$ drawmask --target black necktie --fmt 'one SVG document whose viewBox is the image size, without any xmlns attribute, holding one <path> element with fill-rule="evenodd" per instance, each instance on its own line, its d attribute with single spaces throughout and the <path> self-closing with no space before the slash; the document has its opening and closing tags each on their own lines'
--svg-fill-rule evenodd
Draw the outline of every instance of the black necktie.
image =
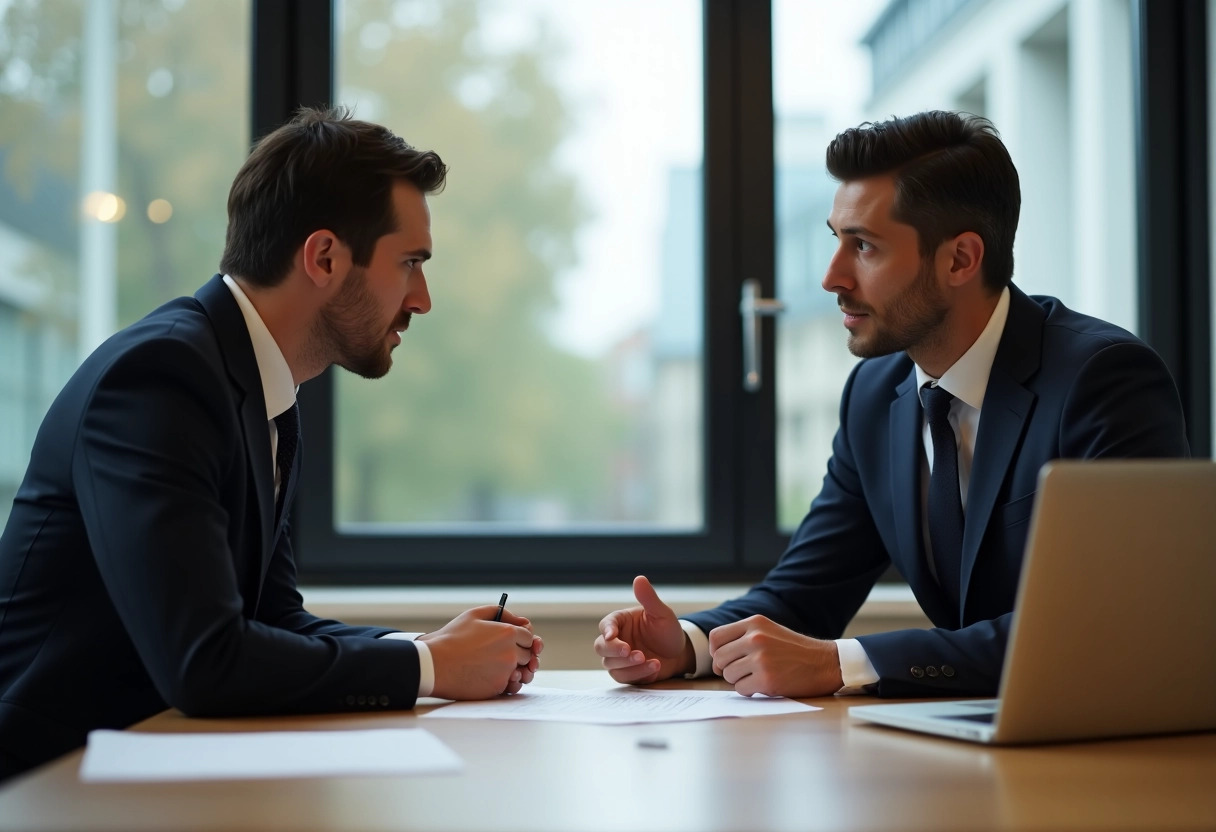
<svg viewBox="0 0 1216 832">
<path fill-rule="evenodd" d="M 929 483 L 928 510 L 929 535 L 939 584 L 957 609 L 961 592 L 961 557 L 964 526 L 964 515 L 961 501 L 956 438 L 948 420 L 950 406 L 954 396 L 945 390 L 927 383 L 922 389 L 922 400 L 931 434 L 934 457 Z"/>
<path fill-rule="evenodd" d="M 299 436 L 299 414 L 298 403 L 294 403 L 290 408 L 274 418 L 278 433 L 276 461 L 280 474 L 280 481 L 275 516 L 276 525 L 280 522 L 283 514 L 285 496 L 288 490 L 288 485 L 297 448 Z"/>
</svg>

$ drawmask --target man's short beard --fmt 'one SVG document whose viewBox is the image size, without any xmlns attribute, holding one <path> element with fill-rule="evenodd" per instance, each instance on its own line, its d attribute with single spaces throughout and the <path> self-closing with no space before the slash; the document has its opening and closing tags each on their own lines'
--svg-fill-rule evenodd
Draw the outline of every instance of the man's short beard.
<svg viewBox="0 0 1216 832">
<path fill-rule="evenodd" d="M 872 358 L 908 350 L 921 344 L 935 333 L 949 314 L 949 306 L 942 293 L 936 286 L 934 261 L 930 258 L 922 258 L 915 281 L 888 303 L 884 312 L 887 322 L 881 326 L 874 320 L 875 328 L 871 338 L 867 342 L 850 332 L 847 346 L 851 353 L 860 358 Z"/>
<path fill-rule="evenodd" d="M 314 330 L 314 342 L 328 354 L 328 361 L 366 379 L 381 378 L 392 368 L 391 352 L 386 343 L 388 329 L 373 332 L 369 330 L 380 317 L 377 303 L 367 288 L 365 269 L 355 267 L 345 280 L 335 296 L 320 310 Z"/>
</svg>

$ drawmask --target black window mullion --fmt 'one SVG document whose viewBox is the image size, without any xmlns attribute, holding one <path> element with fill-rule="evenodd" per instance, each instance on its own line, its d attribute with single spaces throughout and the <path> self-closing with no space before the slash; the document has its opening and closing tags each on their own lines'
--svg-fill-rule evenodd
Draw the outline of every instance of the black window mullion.
<svg viewBox="0 0 1216 832">
<path fill-rule="evenodd" d="M 776 297 L 775 175 L 772 24 L 771 2 L 736 0 L 737 24 L 735 29 L 738 70 L 733 91 L 738 115 L 736 124 L 738 148 L 735 167 L 740 206 L 737 227 L 739 256 L 731 288 L 735 308 L 731 343 L 737 355 L 741 350 L 742 328 L 737 309 L 743 280 L 758 280 L 762 297 Z M 736 452 L 739 456 L 744 495 L 741 501 L 740 544 L 743 565 L 753 573 L 773 565 L 788 539 L 778 530 L 776 446 L 777 415 L 776 396 L 776 329 L 782 324 L 779 318 L 760 320 L 761 387 L 756 393 L 743 391 L 741 371 L 733 375 L 733 394 L 739 402 L 741 431 L 737 434 Z"/>
<path fill-rule="evenodd" d="M 1136 158 L 1138 201 L 1139 320 L 1141 334 L 1162 356 L 1179 386 L 1193 455 L 1211 456 L 1211 349 L 1208 175 L 1206 5 L 1201 2 L 1164 2 L 1137 0 L 1134 18 L 1136 29 Z"/>
</svg>

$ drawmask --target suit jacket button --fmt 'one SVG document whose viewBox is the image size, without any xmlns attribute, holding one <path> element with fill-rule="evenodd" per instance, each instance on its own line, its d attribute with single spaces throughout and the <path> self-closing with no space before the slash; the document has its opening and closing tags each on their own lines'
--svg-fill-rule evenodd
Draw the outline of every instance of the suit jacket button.
<svg viewBox="0 0 1216 832">
<path fill-rule="evenodd" d="M 949 678 L 953 678 L 955 674 L 955 671 L 953 667 L 948 665 L 942 665 L 941 672 L 945 677 Z"/>
<path fill-rule="evenodd" d="M 910 672 L 913 677 L 918 679 L 923 677 L 925 675 L 925 671 L 921 667 L 917 666 L 913 666 L 910 668 Z"/>
<path fill-rule="evenodd" d="M 389 696 L 385 695 L 381 695 L 379 698 L 379 704 L 382 706 L 388 706 L 390 702 Z"/>
<path fill-rule="evenodd" d="M 348 695 L 345 699 L 347 705 L 352 706 L 356 704 L 356 699 L 354 695 Z"/>
<path fill-rule="evenodd" d="M 361 706 L 366 705 L 367 699 L 365 695 L 359 695 L 357 698 L 357 703 Z"/>
<path fill-rule="evenodd" d="M 939 675 L 939 671 L 937 667 L 933 666 L 927 666 L 925 669 L 926 675 L 931 678 L 935 678 Z"/>
</svg>

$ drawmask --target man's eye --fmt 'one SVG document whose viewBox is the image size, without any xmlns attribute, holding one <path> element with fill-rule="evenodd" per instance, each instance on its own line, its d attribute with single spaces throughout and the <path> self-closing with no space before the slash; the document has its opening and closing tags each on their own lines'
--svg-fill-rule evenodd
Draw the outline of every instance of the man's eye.
<svg viewBox="0 0 1216 832">
<path fill-rule="evenodd" d="M 860 251 L 865 252 L 869 251 L 873 249 L 873 245 L 869 242 L 859 238 L 856 242 L 857 250 Z"/>
</svg>

